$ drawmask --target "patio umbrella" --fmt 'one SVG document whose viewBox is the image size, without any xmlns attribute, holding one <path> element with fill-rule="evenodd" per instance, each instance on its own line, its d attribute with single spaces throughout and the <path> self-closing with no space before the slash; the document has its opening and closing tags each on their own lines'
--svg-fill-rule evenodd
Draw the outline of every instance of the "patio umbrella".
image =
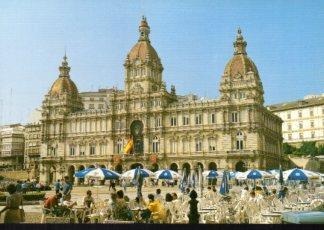
<svg viewBox="0 0 324 230">
<path fill-rule="evenodd" d="M 158 171 L 154 173 L 156 179 L 161 179 L 170 180 L 177 179 L 181 178 L 181 175 L 174 171 L 166 169 L 167 170 L 158 170 Z"/>
<path fill-rule="evenodd" d="M 228 176 L 226 171 L 224 171 L 223 174 L 223 176 L 220 189 L 220 194 L 225 195 L 229 193 L 229 187 L 228 180 Z"/>
<path fill-rule="evenodd" d="M 75 177 L 80 178 L 84 178 L 86 174 L 95 169 L 93 168 L 86 168 L 86 169 L 79 171 L 74 174 Z"/>
<path fill-rule="evenodd" d="M 96 178 L 102 180 L 110 180 L 119 179 L 121 175 L 116 172 L 113 171 L 105 168 L 95 168 L 97 169 L 93 169 L 84 174 L 84 178 Z"/>
<path fill-rule="evenodd" d="M 135 173 L 137 169 L 134 169 L 127 171 L 121 175 L 121 179 L 122 178 L 134 179 Z M 148 177 L 154 176 L 154 173 L 147 169 L 139 169 L 139 171 L 140 173 L 143 178 Z"/>
<path fill-rule="evenodd" d="M 300 169 L 296 169 L 298 168 L 294 169 L 287 173 L 287 180 L 295 180 L 304 181 L 308 181 L 308 177 L 305 172 L 304 172 Z"/>
<path fill-rule="evenodd" d="M 216 172 L 218 171 L 212 170 L 207 170 L 209 171 L 204 171 L 202 174 L 203 177 L 210 179 L 215 179 L 220 175 Z"/>
</svg>

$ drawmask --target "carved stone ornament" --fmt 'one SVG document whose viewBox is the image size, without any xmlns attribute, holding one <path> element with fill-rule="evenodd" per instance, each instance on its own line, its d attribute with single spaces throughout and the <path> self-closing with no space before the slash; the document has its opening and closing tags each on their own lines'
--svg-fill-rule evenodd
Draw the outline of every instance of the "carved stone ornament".
<svg viewBox="0 0 324 230">
<path fill-rule="evenodd" d="M 142 86 L 138 83 L 137 83 L 132 87 L 131 92 L 135 94 L 139 94 L 143 92 L 143 90 Z"/>
</svg>

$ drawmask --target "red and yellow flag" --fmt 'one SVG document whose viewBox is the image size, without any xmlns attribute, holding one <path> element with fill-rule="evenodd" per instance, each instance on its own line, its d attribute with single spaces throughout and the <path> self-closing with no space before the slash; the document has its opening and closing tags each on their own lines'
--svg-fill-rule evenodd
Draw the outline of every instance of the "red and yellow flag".
<svg viewBox="0 0 324 230">
<path fill-rule="evenodd" d="M 127 154 L 131 153 L 131 152 L 133 148 L 134 142 L 133 144 L 133 140 L 134 139 L 130 138 L 127 143 L 124 147 L 124 153 Z"/>
</svg>

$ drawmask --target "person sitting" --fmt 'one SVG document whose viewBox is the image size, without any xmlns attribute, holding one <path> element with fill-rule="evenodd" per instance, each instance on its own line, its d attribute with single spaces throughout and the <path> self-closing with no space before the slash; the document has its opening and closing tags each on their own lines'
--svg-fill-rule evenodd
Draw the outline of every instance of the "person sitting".
<svg viewBox="0 0 324 230">
<path fill-rule="evenodd" d="M 211 187 L 209 185 L 207 188 L 207 192 L 205 194 L 205 198 L 209 200 L 211 200 L 215 197 L 215 193 L 213 192 Z"/>
<path fill-rule="evenodd" d="M 172 199 L 175 200 L 179 199 L 178 198 L 177 193 L 172 193 L 171 196 L 172 194 Z"/>
<path fill-rule="evenodd" d="M 76 204 L 77 206 L 77 202 L 75 202 L 71 201 L 71 195 L 67 195 L 66 197 L 65 195 L 65 198 L 62 204 L 64 206 L 65 206 L 70 209 L 74 207 Z"/>
<path fill-rule="evenodd" d="M 240 199 L 242 200 L 246 200 L 244 199 L 248 198 L 249 193 L 249 189 L 247 185 L 241 192 L 241 196 Z"/>
<path fill-rule="evenodd" d="M 255 191 L 252 190 L 250 193 L 249 203 L 250 202 L 254 202 L 252 203 L 256 202 L 256 196 Z"/>
<path fill-rule="evenodd" d="M 113 219 L 120 220 L 132 220 L 132 214 L 128 206 L 125 201 L 124 196 L 124 194 L 122 190 L 120 190 L 116 192 L 117 198 L 114 206 L 113 207 L 112 213 L 113 215 Z"/>
<path fill-rule="evenodd" d="M 60 204 L 59 203 L 59 202 L 62 197 L 62 193 L 58 193 L 54 195 L 47 198 L 44 203 L 44 208 L 48 209 L 52 209 Z"/>
<path fill-rule="evenodd" d="M 88 208 L 90 208 L 88 209 L 92 208 L 93 205 L 94 207 L 95 203 L 93 196 L 92 198 L 92 194 L 91 190 L 88 190 L 85 197 L 84 197 L 83 201 L 83 205 Z"/>
<path fill-rule="evenodd" d="M 117 194 L 115 193 L 111 193 L 111 198 L 108 202 L 108 206 L 107 211 L 108 217 L 112 217 L 113 215 L 113 211 L 117 201 Z"/>
<path fill-rule="evenodd" d="M 164 222 L 166 218 L 166 212 L 164 207 L 160 201 L 159 200 L 155 200 L 153 194 L 149 194 L 148 197 L 149 201 L 147 202 L 145 202 L 147 206 L 148 211 L 149 209 L 150 216 L 143 216 L 148 214 L 144 212 L 143 213 L 142 218 L 145 219 L 149 219 L 146 217 L 151 217 L 151 220 L 154 222 Z"/>
<path fill-rule="evenodd" d="M 155 200 L 159 200 L 161 203 L 163 201 L 161 193 L 161 189 L 156 189 L 156 191 Z"/>
<path fill-rule="evenodd" d="M 171 207 L 173 199 L 172 195 L 169 193 L 167 193 L 165 197 L 165 205 L 166 209 L 172 208 Z"/>
</svg>

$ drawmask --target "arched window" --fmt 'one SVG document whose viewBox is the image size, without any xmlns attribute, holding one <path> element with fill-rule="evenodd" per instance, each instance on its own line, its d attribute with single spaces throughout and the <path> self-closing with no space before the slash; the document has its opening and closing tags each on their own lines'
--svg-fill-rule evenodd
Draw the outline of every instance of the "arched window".
<svg viewBox="0 0 324 230">
<path fill-rule="evenodd" d="M 152 149 L 153 147 L 153 153 L 158 153 L 159 151 L 159 141 L 158 137 L 155 136 L 153 139 L 153 143 L 151 144 L 153 144 Z"/>
<path fill-rule="evenodd" d="M 117 152 L 118 154 L 122 153 L 122 148 L 123 144 L 121 139 L 118 139 L 117 142 Z"/>
<path fill-rule="evenodd" d="M 242 132 L 240 131 L 239 131 L 236 136 L 236 149 L 238 150 L 242 150 L 243 148 L 243 137 L 244 137 Z"/>
<path fill-rule="evenodd" d="M 195 148 L 196 152 L 198 152 L 202 151 L 202 141 L 200 139 L 196 139 L 195 144 Z"/>
</svg>

